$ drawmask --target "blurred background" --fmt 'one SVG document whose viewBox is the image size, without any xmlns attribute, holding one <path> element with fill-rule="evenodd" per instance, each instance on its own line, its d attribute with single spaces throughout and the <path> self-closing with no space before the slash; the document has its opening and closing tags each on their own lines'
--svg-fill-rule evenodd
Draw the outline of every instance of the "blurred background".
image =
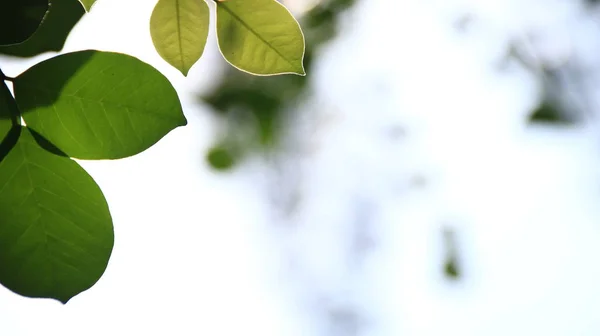
<svg viewBox="0 0 600 336">
<path fill-rule="evenodd" d="M 98 0 L 91 13 L 83 16 L 69 36 L 63 50 L 99 49 L 129 53 L 156 67 L 172 81 L 180 95 L 189 124 L 175 130 L 146 152 L 120 161 L 80 161 L 102 188 L 112 211 L 117 241 L 106 273 L 94 287 L 63 305 L 55 301 L 26 299 L 0 287 L 0 335 L 261 335 L 265 336 L 512 335 L 599 335 L 600 331 L 600 133 L 600 2 L 589 0 L 282 0 L 302 25 L 307 43 L 305 65 L 308 76 L 253 77 L 235 70 L 223 61 L 216 44 L 213 25 L 204 55 L 185 78 L 158 57 L 153 48 L 147 23 L 156 1 L 128 0 Z M 52 51 L 30 58 L 26 51 L 0 50 L 0 63 L 7 76 L 15 76 L 38 61 L 56 55 Z"/>
</svg>

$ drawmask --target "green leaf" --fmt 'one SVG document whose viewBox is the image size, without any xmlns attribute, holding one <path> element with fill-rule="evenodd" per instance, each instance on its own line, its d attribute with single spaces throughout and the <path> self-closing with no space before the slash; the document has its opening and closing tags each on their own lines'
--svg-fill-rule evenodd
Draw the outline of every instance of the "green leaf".
<svg viewBox="0 0 600 336">
<path fill-rule="evenodd" d="M 108 206 L 100 189 L 91 177 L 74 160 L 52 154 L 41 148 L 27 128 L 16 126 L 16 143 L 11 151 L 0 163 L 0 283 L 17 294 L 29 297 L 53 298 L 65 303 L 71 298 L 94 285 L 106 269 L 113 245 L 114 237 L 112 222 Z"/>
<path fill-rule="evenodd" d="M 177 69 L 185 76 L 187 76 L 189 69 L 196 63 L 203 53 L 207 41 L 209 26 L 209 10 L 208 6 L 204 0 L 159 0 L 153 11 L 150 22 L 150 31 L 155 48 L 161 57 L 170 64 Z"/>
<path fill-rule="evenodd" d="M 88 50 L 60 55 L 35 65 L 20 75 L 13 81 L 15 97 L 27 126 L 38 132 L 70 157 L 82 159 L 115 159 L 127 157 L 141 152 L 153 145 L 174 128 L 187 125 L 177 93 L 169 81 L 159 72 L 149 65 L 133 57 L 117 53 Z"/>
<path fill-rule="evenodd" d="M 96 0 L 79 0 L 87 12 L 89 12 L 94 4 Z"/>
<path fill-rule="evenodd" d="M 20 43 L 26 40 L 36 31 L 43 19 L 48 9 L 48 0 L 0 0 L 0 45 L 7 45 Z"/>
<path fill-rule="evenodd" d="M 227 0 L 217 2 L 217 36 L 220 50 L 227 61 L 237 68 L 256 75 L 272 75 L 289 73 L 301 75 L 305 75 L 303 60 L 305 48 L 304 36 L 298 23 L 287 9 L 275 0 Z"/>
<path fill-rule="evenodd" d="M 22 43 L 13 45 L 0 47 L 0 53 L 13 56 L 24 57 L 30 57 L 38 55 L 45 52 L 54 51 L 60 51 L 63 47 L 66 40 L 70 32 L 85 12 L 78 0 L 52 0 L 50 6 L 48 13 L 37 30 L 29 39 Z"/>
</svg>

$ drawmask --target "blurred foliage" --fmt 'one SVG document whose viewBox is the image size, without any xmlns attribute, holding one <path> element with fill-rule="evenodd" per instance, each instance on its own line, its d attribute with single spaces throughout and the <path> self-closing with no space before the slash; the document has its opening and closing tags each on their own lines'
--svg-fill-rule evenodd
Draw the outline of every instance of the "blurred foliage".
<svg viewBox="0 0 600 336">
<path fill-rule="evenodd" d="M 341 13 L 352 6 L 356 0 L 324 0 L 299 19 L 306 38 L 305 68 L 308 76 L 304 77 L 298 76 L 259 77 L 229 69 L 218 84 L 214 86 L 211 91 L 199 97 L 202 102 L 211 106 L 216 114 L 227 121 L 223 138 L 216 139 L 217 145 L 209 150 L 206 159 L 213 168 L 219 170 L 226 170 L 235 166 L 243 155 L 254 150 L 265 151 L 273 149 L 280 143 L 284 122 L 307 93 L 307 86 L 314 60 L 320 47 L 333 39 L 338 34 L 338 21 Z M 570 124 L 576 121 L 562 108 L 562 104 L 545 99 L 529 116 L 528 123 L 561 124 Z M 534 72 L 538 72 L 525 55 L 521 55 L 524 51 L 512 44 L 508 48 L 507 59 L 515 59 Z M 456 23 L 456 28 L 462 31 L 467 29 L 475 18 L 470 14 L 464 14 Z M 216 165 L 220 161 L 215 159 L 214 153 L 229 157 L 227 165 Z M 223 143 L 233 144 L 233 147 L 219 145 Z M 544 73 L 542 80 L 552 77 Z"/>
<path fill-rule="evenodd" d="M 542 101 L 537 108 L 533 110 L 529 118 L 529 123 L 547 124 L 562 125 L 571 125 L 577 122 L 572 117 L 563 111 L 558 104 L 547 101 Z"/>
<path fill-rule="evenodd" d="M 443 272 L 447 279 L 452 280 L 458 280 L 461 276 L 461 274 L 457 254 L 457 246 L 455 234 L 454 230 L 447 228 L 443 229 L 444 244 L 446 251 L 446 256 L 443 268 Z"/>
<path fill-rule="evenodd" d="M 44 18 L 49 5 L 46 0 L 31 0 L 9 1 L 4 0 L 0 2 L 0 45 L 8 45 L 21 43 L 29 38 L 37 29 Z"/>
<path fill-rule="evenodd" d="M 458 278 L 460 274 L 459 273 L 457 261 L 453 258 L 451 258 L 446 261 L 444 268 L 444 272 L 447 278 L 454 280 Z"/>
<path fill-rule="evenodd" d="M 223 145 L 217 145 L 209 150 L 206 156 L 207 161 L 213 169 L 221 171 L 230 169 L 236 162 L 236 158 L 233 151 L 229 148 Z"/>
<path fill-rule="evenodd" d="M 509 67 L 510 62 L 514 61 L 525 68 L 538 78 L 542 86 L 543 94 L 540 103 L 529 113 L 527 122 L 530 124 L 540 124 L 556 126 L 566 126 L 575 124 L 581 121 L 576 117 L 581 111 L 567 99 L 572 89 L 573 81 L 581 81 L 581 78 L 571 78 L 571 81 L 567 80 L 568 77 L 573 75 L 572 71 L 559 67 L 549 66 L 535 57 L 529 49 L 516 41 L 512 41 L 507 48 L 506 56 L 502 60 L 499 65 L 499 69 L 506 71 Z"/>
<path fill-rule="evenodd" d="M 454 28 L 459 32 L 462 33 L 466 33 L 473 24 L 474 20 L 475 22 L 475 18 L 472 14 L 468 13 L 467 13 L 462 15 L 456 20 L 454 24 Z"/>
<path fill-rule="evenodd" d="M 306 49 L 304 61 L 307 77 L 293 76 L 257 77 L 232 69 L 227 71 L 218 85 L 213 86 L 213 90 L 204 96 L 199 97 L 203 102 L 209 104 L 217 114 L 232 121 L 227 125 L 226 139 L 219 139 L 218 143 L 229 143 L 236 142 L 233 138 L 237 138 L 237 144 L 239 148 L 236 152 L 219 145 L 215 146 L 206 157 L 212 167 L 219 170 L 223 170 L 233 167 L 241 155 L 254 149 L 269 150 L 278 144 L 281 136 L 282 124 L 290 110 L 306 92 L 308 78 L 311 74 L 314 57 L 319 48 L 337 35 L 337 23 L 339 14 L 354 4 L 356 0 L 325 0 L 306 13 L 299 21 L 303 29 L 306 41 Z M 229 157 L 231 165 L 214 165 L 223 162 L 215 159 L 215 152 L 220 157 Z M 251 135 L 244 138 L 238 136 L 242 133 Z M 248 127 L 253 128 L 250 132 L 246 132 Z"/>
</svg>

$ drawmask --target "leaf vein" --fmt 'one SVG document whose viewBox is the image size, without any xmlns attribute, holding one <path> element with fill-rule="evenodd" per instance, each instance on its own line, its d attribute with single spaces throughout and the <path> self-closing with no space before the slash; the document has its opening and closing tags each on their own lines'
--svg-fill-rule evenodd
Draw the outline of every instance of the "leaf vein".
<svg viewBox="0 0 600 336">
<path fill-rule="evenodd" d="M 284 55 L 276 48 L 249 25 L 238 15 L 234 12 L 223 2 L 217 2 L 217 6 L 221 6 L 224 9 L 238 21 L 247 29 L 260 40 L 272 49 L 277 54 L 283 59 L 290 65 L 294 67 L 295 65 L 292 60 L 289 59 Z"/>
</svg>

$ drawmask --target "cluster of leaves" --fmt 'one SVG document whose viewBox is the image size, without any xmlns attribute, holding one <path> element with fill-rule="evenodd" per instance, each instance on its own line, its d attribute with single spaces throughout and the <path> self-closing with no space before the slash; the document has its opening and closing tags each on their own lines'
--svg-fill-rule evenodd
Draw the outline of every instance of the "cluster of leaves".
<svg viewBox="0 0 600 336">
<path fill-rule="evenodd" d="M 284 6 L 273 0 L 216 0 L 216 23 L 218 44 L 222 54 L 229 63 L 239 69 L 255 75 L 293 74 L 304 75 L 303 59 L 304 51 L 304 38 L 298 23 Z M 204 0 L 159 0 L 152 14 L 150 25 L 151 34 L 156 49 L 163 59 L 186 75 L 195 62 L 201 57 L 207 40 L 209 28 L 209 7 Z"/>
<path fill-rule="evenodd" d="M 38 63 L 14 78 L 0 73 L 0 283 L 16 293 L 27 297 L 54 298 L 64 303 L 95 284 L 105 271 L 114 243 L 113 225 L 107 202 L 99 186 L 74 159 L 101 160 L 126 158 L 146 150 L 172 130 L 187 123 L 177 93 L 167 78 L 151 66 L 133 57 L 120 53 L 86 50 L 59 55 Z M 264 75 L 291 73 L 303 75 L 304 38 L 298 24 L 285 8 L 274 0 L 227 0 L 216 3 L 218 42 L 225 59 L 238 68 L 250 73 Z M 72 28 L 96 0 L 9 0 L 0 2 L 0 54 L 29 57 L 48 51 L 60 51 Z M 201 55 L 207 39 L 209 12 L 205 0 L 159 0 L 150 20 L 150 30 L 156 49 L 161 56 L 185 75 Z M 13 90 L 9 90 L 8 82 L 12 82 Z"/>
</svg>

